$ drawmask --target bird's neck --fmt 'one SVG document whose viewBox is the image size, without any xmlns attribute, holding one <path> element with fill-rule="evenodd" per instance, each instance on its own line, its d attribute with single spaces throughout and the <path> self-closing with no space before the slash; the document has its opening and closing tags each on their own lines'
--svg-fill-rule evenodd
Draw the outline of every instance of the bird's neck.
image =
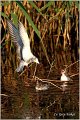
<svg viewBox="0 0 80 120">
<path fill-rule="evenodd" d="M 62 76 L 66 76 L 64 72 L 62 75 Z"/>
</svg>

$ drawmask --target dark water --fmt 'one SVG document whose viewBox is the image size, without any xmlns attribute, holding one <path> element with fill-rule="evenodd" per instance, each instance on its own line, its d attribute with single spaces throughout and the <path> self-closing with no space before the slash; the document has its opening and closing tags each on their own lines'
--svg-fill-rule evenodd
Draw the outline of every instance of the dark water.
<svg viewBox="0 0 80 120">
<path fill-rule="evenodd" d="M 36 91 L 35 87 L 36 83 L 34 80 L 30 80 L 28 79 L 22 80 L 20 77 L 19 80 L 12 80 L 12 84 L 14 84 L 14 88 L 11 84 L 11 86 L 6 86 L 6 89 L 8 90 L 3 90 L 3 94 L 4 93 L 9 96 L 1 96 L 1 118 L 4 119 L 78 119 L 79 117 L 79 81 L 76 76 L 76 78 L 73 80 L 68 82 L 66 87 L 63 89 L 61 89 L 57 88 L 60 87 L 61 88 L 62 82 L 61 84 L 60 80 L 55 80 L 51 82 L 56 85 L 57 86 L 55 86 L 50 84 L 49 83 L 49 88 L 48 90 L 40 91 Z"/>
</svg>

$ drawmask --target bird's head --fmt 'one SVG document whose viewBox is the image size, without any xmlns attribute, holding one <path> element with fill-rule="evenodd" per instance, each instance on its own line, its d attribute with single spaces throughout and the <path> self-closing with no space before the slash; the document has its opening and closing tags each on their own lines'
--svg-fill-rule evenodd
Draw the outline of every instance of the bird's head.
<svg viewBox="0 0 80 120">
<path fill-rule="evenodd" d="M 34 56 L 27 61 L 28 63 L 29 64 L 33 62 L 40 64 L 39 63 L 38 58 L 37 58 Z"/>
<path fill-rule="evenodd" d="M 66 71 L 62 69 L 61 72 L 61 74 L 65 74 L 66 72 Z"/>
<path fill-rule="evenodd" d="M 38 58 L 35 57 L 34 62 L 38 63 L 39 65 L 39 61 Z"/>
</svg>

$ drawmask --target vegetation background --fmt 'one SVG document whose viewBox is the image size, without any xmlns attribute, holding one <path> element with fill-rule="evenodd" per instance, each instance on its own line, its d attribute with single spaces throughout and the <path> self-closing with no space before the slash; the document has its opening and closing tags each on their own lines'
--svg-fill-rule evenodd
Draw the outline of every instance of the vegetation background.
<svg viewBox="0 0 80 120">
<path fill-rule="evenodd" d="M 15 47 L 12 41 L 11 41 L 9 33 L 7 28 L 6 19 L 8 19 L 12 20 L 15 25 L 17 26 L 17 24 L 18 20 L 22 22 L 26 29 L 28 33 L 30 39 L 32 52 L 33 52 L 36 57 L 38 57 L 40 62 L 45 69 L 49 70 L 52 64 L 54 65 L 54 68 L 52 68 L 58 72 L 60 72 L 64 65 L 67 66 L 73 63 L 79 59 L 79 1 L 29 1 L 25 0 L 23 1 L 2 1 L 1 4 L 1 53 L 2 75 L 7 72 L 7 75 L 13 73 L 14 73 L 15 70 L 17 65 L 18 65 L 18 60 L 17 60 Z"/>
<path fill-rule="evenodd" d="M 35 65 L 31 65 L 29 69 L 26 69 L 23 74 L 19 74 L 15 72 L 16 69 L 19 63 L 19 61 L 16 54 L 16 49 L 14 44 L 11 39 L 11 37 L 7 28 L 6 18 L 12 20 L 13 24 L 17 27 L 17 24 L 18 20 L 22 22 L 26 29 L 31 43 L 31 49 L 33 53 L 36 57 L 38 57 L 40 63 L 37 67 L 37 69 L 36 73 L 38 77 L 43 78 L 48 78 L 53 79 L 59 76 L 60 76 L 61 69 L 62 69 L 76 62 L 79 58 L 79 8 L 80 2 L 78 1 L 39 1 L 33 0 L 35 1 L 29 1 L 25 0 L 23 1 L 1 1 L 1 52 L 1 85 L 2 93 L 6 93 L 6 91 L 8 91 L 14 93 L 18 86 L 17 84 L 21 84 L 20 88 L 22 89 L 23 88 L 21 80 L 27 81 L 27 79 L 32 77 L 34 73 L 34 69 Z M 80 71 L 79 70 L 79 65 L 76 63 L 76 64 L 69 68 L 69 71 L 68 69 L 69 74 L 73 73 L 75 74 Z M 25 104 L 28 104 L 28 100 L 25 96 L 26 101 Z M 20 81 L 18 83 L 17 79 L 18 80 Z M 17 103 L 19 102 L 18 100 Z"/>
</svg>

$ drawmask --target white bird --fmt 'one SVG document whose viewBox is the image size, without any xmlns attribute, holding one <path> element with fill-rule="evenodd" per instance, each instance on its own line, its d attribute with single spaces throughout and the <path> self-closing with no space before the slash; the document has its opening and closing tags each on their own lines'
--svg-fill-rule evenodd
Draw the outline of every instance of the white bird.
<svg viewBox="0 0 80 120">
<path fill-rule="evenodd" d="M 66 75 L 66 71 L 64 70 L 62 70 L 61 73 L 62 74 L 61 77 L 61 81 L 69 81 L 71 79 Z"/>
<path fill-rule="evenodd" d="M 13 23 L 11 22 L 13 21 L 7 20 L 7 22 L 10 34 L 14 42 L 16 43 L 17 47 L 17 52 L 19 56 L 20 60 L 20 62 L 19 66 L 16 70 L 17 72 L 21 72 L 23 70 L 24 66 L 29 66 L 27 65 L 33 62 L 35 62 L 39 64 L 38 58 L 33 55 L 30 48 L 30 40 L 26 31 L 26 30 L 21 22 L 18 23 L 18 30 Z"/>
</svg>

